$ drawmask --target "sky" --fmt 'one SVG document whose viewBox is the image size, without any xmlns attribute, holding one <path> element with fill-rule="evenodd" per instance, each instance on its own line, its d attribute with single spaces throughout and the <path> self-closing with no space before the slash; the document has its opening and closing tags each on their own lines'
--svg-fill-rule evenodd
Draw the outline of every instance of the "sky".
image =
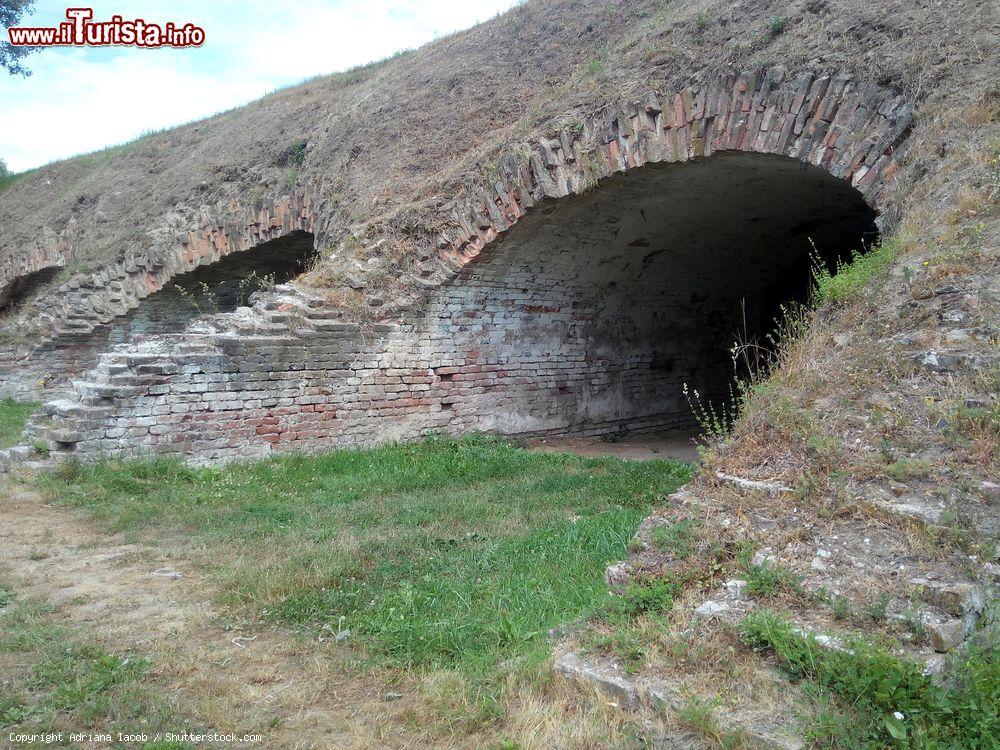
<svg viewBox="0 0 1000 750">
<path fill-rule="evenodd" d="M 96 0 L 92 3 L 38 0 L 31 14 L 22 19 L 19 26 L 55 26 L 66 19 L 66 7 L 93 7 L 95 21 L 108 20 L 114 15 L 153 22 L 192 23 L 205 29 L 206 41 L 202 47 L 189 49 L 113 47 L 95 48 L 48 48 L 23 59 L 33 74 L 27 78 L 10 76 L 0 68 L 0 156 L 12 171 L 26 170 L 49 162 L 131 140 L 145 132 L 188 122 L 252 101 L 274 90 L 316 75 L 340 71 L 389 56 L 399 50 L 417 47 L 438 37 L 483 21 L 517 4 L 516 0 L 302 0 L 285 4 L 267 0 Z M 0 28 L 0 38 L 7 41 L 6 29 Z"/>
</svg>

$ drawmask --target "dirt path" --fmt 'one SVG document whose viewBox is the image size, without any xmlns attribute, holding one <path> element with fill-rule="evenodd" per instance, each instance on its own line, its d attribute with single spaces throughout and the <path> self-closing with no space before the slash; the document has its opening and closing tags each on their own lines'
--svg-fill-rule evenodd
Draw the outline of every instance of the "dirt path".
<svg viewBox="0 0 1000 750">
<path fill-rule="evenodd" d="M 183 539 L 165 539 L 162 532 L 135 539 L 108 532 L 81 511 L 46 504 L 44 498 L 25 484 L 0 484 L 0 583 L 13 589 L 16 596 L 50 604 L 53 618 L 115 654 L 130 652 L 152 659 L 143 684 L 171 704 L 182 726 L 159 729 L 181 732 L 184 728 L 264 737 L 259 743 L 200 744 L 196 747 L 382 750 L 412 748 L 459 749 L 503 746 L 500 741 L 509 737 L 526 750 L 595 750 L 615 746 L 638 725 L 606 697 L 557 680 L 518 684 L 506 697 L 506 717 L 497 724 L 465 729 L 470 703 L 456 674 L 443 669 L 418 675 L 360 668 L 351 646 L 236 619 L 233 613 L 215 606 L 213 584 L 199 567 L 199 555 L 220 554 L 218 549 L 203 549 Z M 658 719 L 642 723 L 659 748 L 703 747 L 688 734 L 668 732 Z M 69 732 L 87 727 L 62 727 Z"/>
<path fill-rule="evenodd" d="M 697 447 L 699 432 L 675 432 L 627 435 L 610 442 L 599 437 L 562 438 L 558 437 L 532 440 L 528 444 L 529 449 L 544 452 L 567 452 L 589 457 L 614 457 L 629 460 L 639 460 L 670 459 L 687 462 L 697 462 L 699 458 Z"/>
<path fill-rule="evenodd" d="M 148 679 L 168 693 L 194 726 L 221 731 L 264 734 L 264 741 L 254 747 L 303 748 L 410 747 L 426 743 L 419 737 L 398 735 L 413 697 L 405 684 L 386 685 L 386 676 L 369 673 L 359 676 L 357 668 L 348 668 L 349 650 L 226 619 L 212 606 L 210 587 L 175 545 L 125 541 L 121 534 L 107 534 L 78 511 L 46 505 L 41 497 L 23 485 L 0 486 L 0 578 L 18 594 L 54 605 L 56 618 L 114 651 L 134 649 L 154 659 Z"/>
</svg>

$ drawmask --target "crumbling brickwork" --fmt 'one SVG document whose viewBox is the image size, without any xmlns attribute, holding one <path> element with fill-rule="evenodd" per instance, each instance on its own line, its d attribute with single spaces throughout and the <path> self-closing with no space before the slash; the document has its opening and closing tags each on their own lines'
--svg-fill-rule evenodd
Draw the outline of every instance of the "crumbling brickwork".
<svg viewBox="0 0 1000 750">
<path fill-rule="evenodd" d="M 286 281 L 300 274 L 314 253 L 312 234 L 297 231 L 193 267 L 190 271 L 175 275 L 162 287 L 154 289 L 143 299 L 135 299 L 132 308 L 98 325 L 84 315 L 65 320 L 58 335 L 31 340 L 30 346 L 9 346 L 0 353 L 0 396 L 27 400 L 56 395 L 67 388 L 72 379 L 95 366 L 100 355 L 135 338 L 180 332 L 197 316 L 235 309 L 239 304 L 246 304 L 251 293 L 264 286 Z"/>
<path fill-rule="evenodd" d="M 195 324 L 184 333 L 137 342 L 102 356 L 99 366 L 77 382 L 68 397 L 49 403 L 28 427 L 31 439 L 45 441 L 57 454 L 169 454 L 204 460 L 264 455 L 274 450 L 309 449 L 410 438 L 436 431 L 496 430 L 509 434 L 602 432 L 621 424 L 640 429 L 680 425 L 690 418 L 677 395 L 681 383 L 694 376 L 699 359 L 697 333 L 687 334 L 687 347 L 660 345 L 668 336 L 650 335 L 657 314 L 639 311 L 630 319 L 617 319 L 594 308 L 601 296 L 580 294 L 580 286 L 559 288 L 567 274 L 546 277 L 544 266 L 521 270 L 491 261 L 507 251 L 508 232 L 544 200 L 588 193 L 602 179 L 649 164 L 698 160 L 723 151 L 779 154 L 819 168 L 858 191 L 870 206 L 879 208 L 896 167 L 896 151 L 911 126 L 911 110 L 904 98 L 843 76 L 806 73 L 794 79 L 766 71 L 750 77 L 732 77 L 619 108 L 610 106 L 579 127 L 565 127 L 551 138 L 510 148 L 498 171 L 470 180 L 465 196 L 450 206 L 450 220 L 421 271 L 424 299 L 373 327 L 346 322 L 337 306 L 294 286 L 261 297 L 253 306 Z M 297 230 L 331 233 L 331 223 L 312 189 L 291 197 L 282 212 L 232 209 L 248 222 L 207 223 L 214 228 L 183 238 L 183 266 Z M 719 320 L 722 312 L 695 310 L 692 320 Z M 602 337 L 601 329 L 618 323 L 622 329 Z M 170 273 L 158 271 L 154 283 L 162 285 Z M 128 276 L 141 287 L 149 275 Z M 26 456 L 24 448 L 14 450 L 14 460 Z M 645 331 L 629 338 L 628 326 Z M 677 328 L 680 315 L 667 322 Z"/>
</svg>

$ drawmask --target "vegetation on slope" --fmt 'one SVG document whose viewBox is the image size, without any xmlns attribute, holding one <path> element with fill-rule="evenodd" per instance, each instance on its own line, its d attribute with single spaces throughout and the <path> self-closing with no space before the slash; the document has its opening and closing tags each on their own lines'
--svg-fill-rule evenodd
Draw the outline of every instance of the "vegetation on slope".
<svg viewBox="0 0 1000 750">
<path fill-rule="evenodd" d="M 840 265 L 833 274 L 826 268 L 818 265 L 814 267 L 814 304 L 820 306 L 827 304 L 840 304 L 857 299 L 865 290 L 873 280 L 883 279 L 888 273 L 895 258 L 897 242 L 885 242 L 865 252 L 859 252 L 847 263 Z M 878 291 L 871 289 L 872 294 Z"/>
<path fill-rule="evenodd" d="M 818 700 L 834 701 L 832 705 L 822 711 L 811 729 L 811 741 L 825 748 L 871 749 L 890 747 L 907 748 L 952 748 L 966 750 L 987 750 L 1000 746 L 1000 662 L 990 650 L 974 645 L 958 656 L 953 666 L 958 679 L 949 687 L 937 685 L 915 665 L 857 637 L 840 649 L 818 644 L 815 636 L 801 634 L 790 622 L 773 612 L 763 611 L 748 616 L 741 625 L 741 639 L 751 647 L 773 652 L 791 678 L 808 680 Z"/>
<path fill-rule="evenodd" d="M 574 642 L 599 658 L 610 654 L 640 679 L 665 679 L 691 696 L 675 716 L 724 748 L 752 744 L 741 729 L 759 727 L 761 713 L 782 718 L 817 748 L 981 748 L 997 746 L 1000 733 L 995 589 L 1000 530 L 996 509 L 1000 467 L 1000 369 L 997 362 L 998 302 L 994 289 L 1000 269 L 1000 92 L 988 86 L 967 107 L 930 106 L 908 154 L 924 178 L 910 186 L 902 225 L 884 244 L 840 267 L 837 274 L 817 273 L 816 310 L 790 315 L 764 368 L 744 367 L 728 407 L 694 405 L 711 443 L 703 453 L 703 472 L 686 487 L 686 502 L 655 509 L 653 520 L 668 530 L 695 507 L 701 520 L 694 556 L 678 562 L 675 552 L 663 552 L 661 571 L 624 593 L 623 604 L 659 593 L 658 605 L 629 620 L 602 618 Z M 982 610 L 971 624 L 920 590 L 920 579 L 980 592 Z M 941 666 L 935 651 L 949 651 L 950 673 L 942 685 L 922 673 Z M 930 637 L 929 629 L 941 622 L 962 629 L 954 640 Z M 756 671 L 775 655 L 784 668 L 784 681 Z M 756 491 L 720 480 L 717 474 L 765 483 Z M 712 601 L 723 615 L 695 617 L 694 610 Z M 636 542 L 637 555 L 656 553 L 654 538 Z M 677 571 L 697 571 L 678 586 Z M 738 342 L 733 351 L 740 364 L 745 345 Z M 731 597 L 726 582 L 739 586 L 740 595 Z"/>
</svg>

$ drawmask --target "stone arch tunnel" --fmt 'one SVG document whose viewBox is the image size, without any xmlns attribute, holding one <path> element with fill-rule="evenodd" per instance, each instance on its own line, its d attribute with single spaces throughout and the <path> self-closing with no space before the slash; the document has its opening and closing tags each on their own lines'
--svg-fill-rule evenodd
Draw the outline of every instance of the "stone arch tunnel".
<svg viewBox="0 0 1000 750">
<path fill-rule="evenodd" d="M 709 398 L 724 391 L 732 374 L 728 351 L 735 339 L 759 339 L 767 333 L 781 304 L 805 297 L 811 256 L 831 267 L 875 238 L 874 220 L 898 167 L 897 154 L 912 126 L 912 108 L 903 96 L 839 75 L 760 73 L 748 78 L 733 76 L 636 103 L 602 108 L 588 122 L 527 144 L 514 144 L 499 158 L 499 171 L 471 177 L 453 201 L 444 203 L 441 235 L 429 239 L 436 247 L 413 249 L 428 273 L 419 296 L 378 309 L 377 323 L 352 320 L 328 292 L 292 282 L 258 297 L 252 305 L 175 336 L 146 337 L 101 355 L 98 366 L 75 382 L 67 397 L 47 403 L 29 422 L 27 438 L 47 443 L 53 456 L 176 455 L 204 462 L 477 431 L 519 436 L 599 434 L 624 427 L 636 431 L 686 427 L 692 418 L 681 388 L 686 382 Z M 280 238 L 310 235 L 314 246 L 329 247 L 340 231 L 321 187 L 306 186 L 268 206 L 237 204 L 181 238 L 180 258 L 217 258 Z"/>
<path fill-rule="evenodd" d="M 765 344 L 783 304 L 807 301 L 811 261 L 832 267 L 876 238 L 875 213 L 857 190 L 821 169 L 783 156 L 729 152 L 682 164 L 651 165 L 610 178 L 595 189 L 530 214 L 461 272 L 429 305 L 429 339 L 445 336 L 455 351 L 466 352 L 463 364 L 499 368 L 488 391 L 457 402 L 456 408 L 475 416 L 479 426 L 507 433 L 599 433 L 614 429 L 634 430 L 682 427 L 693 419 L 681 387 L 686 383 L 707 397 L 726 395 L 733 375 L 729 352 L 736 340 Z"/>
</svg>

